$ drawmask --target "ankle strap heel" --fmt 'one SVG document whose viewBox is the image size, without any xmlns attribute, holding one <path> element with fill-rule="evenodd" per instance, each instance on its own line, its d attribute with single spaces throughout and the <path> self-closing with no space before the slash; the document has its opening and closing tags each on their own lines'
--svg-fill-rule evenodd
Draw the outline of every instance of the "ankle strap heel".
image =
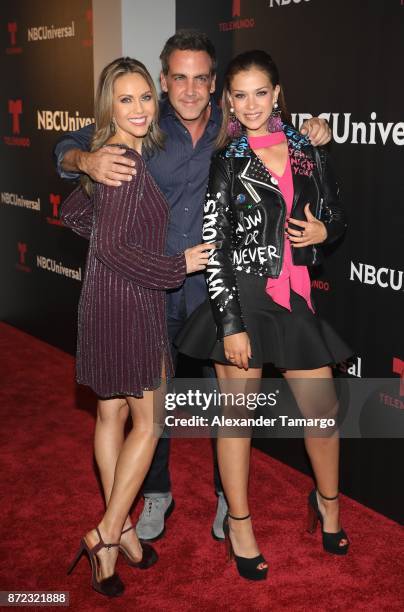
<svg viewBox="0 0 404 612">
<path fill-rule="evenodd" d="M 320 492 L 318 488 L 317 487 L 317 492 L 320 496 L 323 499 L 328 501 L 332 501 L 336 500 L 339 496 L 339 491 L 335 496 L 331 497 L 328 497 L 324 495 Z"/>
<path fill-rule="evenodd" d="M 252 516 L 249 514 L 243 517 L 236 517 L 227 512 L 223 522 L 223 529 L 225 536 L 225 540 L 229 562 L 234 558 L 240 576 L 246 579 L 256 581 L 267 579 L 268 567 L 258 567 L 262 564 L 266 564 L 265 558 L 260 554 L 253 558 L 246 558 L 235 555 L 232 543 L 230 537 L 229 518 L 236 521 L 240 521 L 248 519 Z"/>
<path fill-rule="evenodd" d="M 139 542 L 142 550 L 142 557 L 140 561 L 135 561 L 131 555 L 130 551 L 121 543 L 119 545 L 119 551 L 123 556 L 127 564 L 131 567 L 141 569 L 147 569 L 153 566 L 158 560 L 158 555 L 155 549 L 149 543 Z M 122 531 L 121 534 L 122 536 L 132 530 L 136 529 L 136 525 L 131 525 L 131 526 Z"/>
<path fill-rule="evenodd" d="M 337 555 L 343 555 L 347 554 L 349 546 L 349 540 L 347 534 L 342 528 L 337 533 L 324 531 L 324 520 L 318 505 L 317 494 L 323 499 L 327 501 L 333 501 L 337 499 L 339 494 L 333 497 L 324 496 L 319 490 L 313 489 L 308 497 L 308 527 L 307 529 L 309 533 L 314 533 L 317 523 L 320 522 L 322 532 L 323 548 L 326 552 Z M 346 540 L 346 543 L 341 544 L 341 540 Z"/>
<path fill-rule="evenodd" d="M 229 513 L 227 513 L 227 516 L 233 520 L 239 520 L 237 521 L 245 520 L 251 517 L 251 514 L 249 514 L 243 517 L 236 517 L 232 515 Z"/>
<path fill-rule="evenodd" d="M 103 548 L 109 550 L 113 547 L 119 547 L 119 543 L 105 543 L 97 526 L 95 530 L 100 541 L 94 546 L 91 549 L 84 538 L 82 538 L 79 549 L 68 570 L 69 575 L 73 570 L 83 554 L 86 554 L 90 561 L 92 576 L 91 584 L 93 589 L 104 596 L 111 597 L 117 597 L 123 594 L 124 590 L 124 586 L 118 574 L 116 573 L 104 579 L 98 579 L 99 561 L 95 554 Z"/>
</svg>

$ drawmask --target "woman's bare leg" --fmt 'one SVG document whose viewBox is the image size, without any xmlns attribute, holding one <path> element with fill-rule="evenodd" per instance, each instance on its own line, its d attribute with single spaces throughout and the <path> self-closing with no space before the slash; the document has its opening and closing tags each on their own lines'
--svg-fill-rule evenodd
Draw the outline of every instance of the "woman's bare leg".
<svg viewBox="0 0 404 612">
<path fill-rule="evenodd" d="M 116 543 L 120 541 L 122 528 L 127 519 L 129 510 L 143 482 L 152 460 L 158 440 L 153 419 L 155 402 L 161 400 L 166 385 L 162 385 L 157 391 L 145 391 L 143 398 L 126 397 L 133 420 L 133 427 L 123 443 L 116 465 L 112 489 L 104 516 L 98 526 L 105 543 Z M 106 578 L 114 573 L 118 551 L 117 547 L 109 549 L 102 549 L 97 553 L 102 565 L 102 578 Z M 86 540 L 89 546 L 94 546 L 99 540 L 94 529 L 86 534 Z M 130 533 L 137 545 L 137 556 L 141 560 L 142 548 L 133 529 Z"/>
<path fill-rule="evenodd" d="M 94 438 L 94 449 L 95 457 L 99 471 L 106 505 L 108 505 L 114 480 L 116 464 L 124 442 L 124 433 L 125 427 L 129 414 L 129 406 L 125 397 L 105 400 L 99 400 L 97 404 L 97 415 Z M 135 556 L 138 549 L 136 538 L 132 532 L 129 532 L 120 538 L 129 551 L 133 551 L 134 561 L 141 560 Z M 129 515 L 124 524 L 124 528 L 131 526 L 131 521 Z"/>
<path fill-rule="evenodd" d="M 308 418 L 337 418 L 338 402 L 335 391 L 331 368 L 327 366 L 313 370 L 290 370 L 283 373 L 290 386 L 299 407 L 303 415 Z M 315 436 L 305 435 L 305 444 L 315 476 L 318 490 L 326 497 L 333 497 L 338 493 L 339 473 L 339 438 L 337 428 L 330 434 L 318 435 L 321 430 L 317 429 Z M 324 518 L 324 531 L 337 533 L 340 529 L 339 500 L 327 501 L 318 495 L 319 508 Z M 342 539 L 340 543 L 341 547 L 346 544 L 346 540 Z M 313 385 L 308 381 L 313 378 Z"/>
<path fill-rule="evenodd" d="M 238 517 L 243 517 L 249 515 L 248 494 L 248 486 L 251 440 L 250 436 L 238 438 L 222 437 L 219 431 L 217 442 L 217 452 L 219 469 L 224 492 L 228 502 L 229 514 Z M 233 366 L 229 366 L 216 363 L 215 368 L 221 392 L 230 392 L 234 388 L 234 393 L 244 392 L 248 382 L 260 381 L 262 373 L 261 368 L 251 368 L 246 371 Z M 259 554 L 259 549 L 253 531 L 251 520 L 237 521 L 229 519 L 229 524 L 234 551 L 237 556 L 252 558 Z M 259 568 L 264 568 L 267 564 L 260 564 Z M 228 386 L 228 381 L 232 381 Z"/>
</svg>

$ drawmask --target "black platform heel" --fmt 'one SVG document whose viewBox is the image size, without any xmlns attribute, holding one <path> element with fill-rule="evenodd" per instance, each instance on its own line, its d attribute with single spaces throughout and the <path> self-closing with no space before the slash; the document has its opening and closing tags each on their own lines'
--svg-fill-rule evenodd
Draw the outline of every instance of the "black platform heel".
<svg viewBox="0 0 404 612">
<path fill-rule="evenodd" d="M 325 532 L 323 528 L 323 517 L 318 507 L 317 492 L 325 500 L 332 501 L 338 498 L 338 494 L 333 497 L 327 497 L 321 494 L 319 490 L 313 489 L 308 497 L 308 524 L 307 531 L 310 533 L 314 533 L 317 527 L 318 522 L 321 523 L 323 547 L 325 551 L 332 554 L 341 555 L 347 554 L 349 546 L 349 542 L 346 532 L 342 529 L 335 533 Z M 347 543 L 341 546 L 340 543 L 342 539 L 347 539 Z"/>
<path fill-rule="evenodd" d="M 124 590 L 124 585 L 116 572 L 112 576 L 99 580 L 98 577 L 98 573 L 100 566 L 100 562 L 96 555 L 97 552 L 102 548 L 107 548 L 108 550 L 112 547 L 119 547 L 119 544 L 106 544 L 103 539 L 97 526 L 96 531 L 100 542 L 90 549 L 84 538 L 81 540 L 80 547 L 76 555 L 68 569 L 66 574 L 70 574 L 73 570 L 83 554 L 87 555 L 89 559 L 92 571 L 92 581 L 91 583 L 94 590 L 105 596 L 112 597 L 117 597 L 123 594 Z"/>
<path fill-rule="evenodd" d="M 250 518 L 250 514 L 243 517 L 235 517 L 227 513 L 223 522 L 223 529 L 225 536 L 225 542 L 229 561 L 235 559 L 237 568 L 239 575 L 246 579 L 257 581 L 267 579 L 268 567 L 260 569 L 258 566 L 262 563 L 266 563 L 265 558 L 260 554 L 253 558 L 246 558 L 235 555 L 233 547 L 230 538 L 229 517 L 233 520 L 245 520 Z"/>
<path fill-rule="evenodd" d="M 141 547 L 143 552 L 142 559 L 138 562 L 134 561 L 129 552 L 122 543 L 119 546 L 119 550 L 124 557 L 127 564 L 131 567 L 142 569 L 147 569 L 153 566 L 158 560 L 158 555 L 155 549 L 149 544 L 141 542 Z M 122 535 L 126 533 L 132 529 L 135 529 L 135 526 L 130 526 L 130 527 L 122 531 Z"/>
</svg>

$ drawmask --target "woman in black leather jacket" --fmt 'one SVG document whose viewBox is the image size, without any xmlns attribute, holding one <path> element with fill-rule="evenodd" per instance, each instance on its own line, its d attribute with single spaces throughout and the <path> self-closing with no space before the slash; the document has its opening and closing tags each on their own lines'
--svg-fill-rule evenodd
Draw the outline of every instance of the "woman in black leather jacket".
<svg viewBox="0 0 404 612">
<path fill-rule="evenodd" d="M 330 365 L 346 359 L 352 352 L 326 322 L 315 315 L 310 293 L 310 278 L 306 267 L 320 263 L 322 258 L 321 245 L 333 241 L 342 235 L 347 225 L 338 200 L 338 188 L 325 152 L 312 147 L 307 139 L 290 127 L 277 67 L 265 51 L 250 51 L 233 58 L 226 72 L 223 95 L 223 125 L 219 135 L 218 150 L 212 162 L 204 212 L 203 240 L 215 244 L 206 271 L 209 299 L 192 314 L 177 340 L 180 351 L 196 358 L 213 359 L 221 390 L 257 390 L 264 363 L 271 363 L 278 367 L 289 384 L 304 417 L 336 418 L 337 404 Z M 255 581 L 267 576 L 267 564 L 256 543 L 249 515 L 247 492 L 250 437 L 229 438 L 218 434 L 218 458 L 221 477 L 229 508 L 224 527 L 230 550 L 234 553 L 240 575 Z M 346 554 L 349 545 L 347 537 L 340 524 L 338 497 L 338 472 L 339 440 L 336 425 L 321 437 L 307 434 L 314 431 L 306 428 L 305 444 L 312 464 L 317 486 L 309 495 L 309 522 L 312 531 L 319 520 L 322 527 L 324 550 L 336 554 Z M 317 379 L 309 387 L 306 383 L 308 379 Z"/>
</svg>

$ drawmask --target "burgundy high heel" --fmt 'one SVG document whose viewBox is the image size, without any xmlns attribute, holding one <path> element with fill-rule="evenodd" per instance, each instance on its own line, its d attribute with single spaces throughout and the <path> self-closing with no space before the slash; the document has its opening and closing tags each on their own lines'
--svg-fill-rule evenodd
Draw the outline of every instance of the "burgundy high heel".
<svg viewBox="0 0 404 612">
<path fill-rule="evenodd" d="M 149 544 L 140 542 L 141 546 L 143 552 L 142 559 L 138 562 L 133 561 L 127 549 L 121 544 L 119 544 L 119 550 L 122 554 L 126 562 L 130 567 L 134 567 L 140 569 L 147 569 L 153 566 L 158 560 L 158 555 L 155 549 Z M 131 526 L 123 531 L 122 532 L 123 535 L 132 529 L 135 529 L 135 526 Z"/>
<path fill-rule="evenodd" d="M 325 532 L 323 526 L 323 517 L 319 509 L 317 500 L 316 489 L 313 489 L 309 495 L 308 500 L 308 516 L 307 531 L 312 534 L 315 532 L 319 521 L 320 522 L 322 531 L 323 550 L 332 554 L 344 555 L 348 552 L 349 542 L 346 532 L 342 529 L 335 533 Z M 338 498 L 338 494 L 333 497 L 327 497 L 321 494 L 317 489 L 318 494 L 324 499 L 328 501 L 332 501 Z M 340 541 L 344 539 L 348 540 L 346 544 L 340 545 Z"/>
<path fill-rule="evenodd" d="M 106 544 L 103 540 L 98 527 L 95 529 L 99 538 L 99 543 L 90 549 L 84 538 L 81 540 L 80 547 L 77 553 L 67 571 L 67 575 L 71 574 L 83 554 L 85 553 L 89 559 L 92 571 L 92 581 L 91 583 L 94 590 L 105 596 L 112 597 L 117 597 L 123 594 L 124 590 L 124 586 L 118 574 L 114 573 L 113 575 L 101 580 L 98 580 L 97 574 L 100 568 L 100 562 L 96 555 L 97 552 L 102 548 L 107 548 L 108 550 L 113 547 L 119 547 L 119 544 Z"/>
</svg>

